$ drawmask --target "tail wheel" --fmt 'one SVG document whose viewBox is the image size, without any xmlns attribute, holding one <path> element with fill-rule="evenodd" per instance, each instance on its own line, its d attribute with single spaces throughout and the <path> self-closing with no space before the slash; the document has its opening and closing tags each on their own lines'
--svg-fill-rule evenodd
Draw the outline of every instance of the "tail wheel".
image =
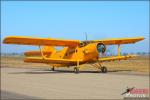
<svg viewBox="0 0 150 100">
<path fill-rule="evenodd" d="M 77 67 L 75 67 L 74 70 L 75 73 L 79 73 L 79 68 Z"/>
<path fill-rule="evenodd" d="M 101 72 L 103 73 L 107 73 L 107 69 L 104 65 L 102 68 L 101 66 Z"/>
</svg>

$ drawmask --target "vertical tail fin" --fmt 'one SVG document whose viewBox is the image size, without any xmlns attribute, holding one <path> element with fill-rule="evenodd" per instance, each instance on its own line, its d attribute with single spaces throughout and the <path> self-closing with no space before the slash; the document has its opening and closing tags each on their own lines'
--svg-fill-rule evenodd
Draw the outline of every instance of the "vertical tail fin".
<svg viewBox="0 0 150 100">
<path fill-rule="evenodd" d="M 51 52 L 55 52 L 56 50 L 54 46 L 44 46 L 42 49 L 42 51 Z"/>
<path fill-rule="evenodd" d="M 53 46 L 44 46 L 42 49 L 43 55 L 46 57 L 50 57 L 52 53 L 56 51 L 55 47 Z M 42 56 L 41 53 L 41 51 L 39 50 L 37 51 L 28 51 L 23 54 L 26 56 Z"/>
</svg>

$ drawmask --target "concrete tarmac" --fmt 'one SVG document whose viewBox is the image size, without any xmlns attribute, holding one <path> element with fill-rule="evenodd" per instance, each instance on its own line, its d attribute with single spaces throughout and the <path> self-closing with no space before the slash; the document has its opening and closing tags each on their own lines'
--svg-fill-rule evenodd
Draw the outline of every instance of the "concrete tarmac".
<svg viewBox="0 0 150 100">
<path fill-rule="evenodd" d="M 46 69 L 39 69 L 11 68 L 1 68 L 1 98 L 4 99 L 33 99 L 37 98 L 42 99 L 123 99 L 125 95 L 121 95 L 126 89 L 128 87 L 134 87 L 140 89 L 148 89 L 149 87 L 149 76 L 147 75 L 139 75 L 129 74 L 127 73 L 123 74 L 116 72 L 109 72 L 105 74 L 92 71 L 85 71 L 75 75 L 73 71 L 50 71 Z"/>
</svg>

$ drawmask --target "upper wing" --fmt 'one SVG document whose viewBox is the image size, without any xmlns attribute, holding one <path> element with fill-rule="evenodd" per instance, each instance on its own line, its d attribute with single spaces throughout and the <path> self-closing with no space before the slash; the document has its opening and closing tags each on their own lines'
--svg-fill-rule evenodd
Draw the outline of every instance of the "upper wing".
<svg viewBox="0 0 150 100">
<path fill-rule="evenodd" d="M 137 55 L 128 55 L 126 56 L 113 56 L 100 58 L 99 59 L 100 62 L 112 61 L 119 60 L 127 60 L 129 58 L 135 57 Z"/>
<path fill-rule="evenodd" d="M 133 38 L 115 38 L 111 39 L 97 40 L 93 40 L 93 42 L 101 42 L 105 44 L 105 45 L 109 45 L 122 44 L 128 44 L 135 43 L 139 41 L 144 40 L 144 37 L 137 37 Z"/>
<path fill-rule="evenodd" d="M 45 38 L 35 38 L 29 37 L 13 36 L 8 36 L 10 37 L 6 37 L 3 42 L 3 43 L 12 44 L 30 45 L 40 45 L 55 46 L 65 46 L 74 47 L 80 45 L 80 41 L 78 40 L 63 40 L 59 39 Z M 99 42 L 104 43 L 106 45 L 124 44 L 128 44 L 137 42 L 145 39 L 143 38 L 145 37 L 138 37 L 134 38 L 115 38 L 111 39 L 97 40 L 88 41 L 84 41 L 82 42 L 87 42 L 91 43 L 92 41 L 92 43 Z"/>
<path fill-rule="evenodd" d="M 64 40 L 58 39 L 44 38 L 36 38 L 28 37 L 14 36 L 9 36 L 11 37 L 6 37 L 3 42 L 4 43 L 9 44 L 13 44 L 28 45 L 40 45 L 55 46 L 65 46 L 74 47 L 80 44 L 80 41 L 78 40 Z"/>
</svg>

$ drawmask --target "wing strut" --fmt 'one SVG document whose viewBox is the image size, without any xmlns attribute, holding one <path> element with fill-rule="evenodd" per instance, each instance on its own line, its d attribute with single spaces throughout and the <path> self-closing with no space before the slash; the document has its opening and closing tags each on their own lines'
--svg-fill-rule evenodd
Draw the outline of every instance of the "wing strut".
<svg viewBox="0 0 150 100">
<path fill-rule="evenodd" d="M 74 67 L 74 72 L 77 73 L 79 72 L 79 64 L 80 66 L 79 61 L 78 59 L 76 63 L 78 64 L 76 65 L 78 66 Z"/>
<path fill-rule="evenodd" d="M 39 47 L 41 54 L 42 58 L 45 59 L 44 56 L 43 52 L 42 51 L 40 44 Z"/>
<path fill-rule="evenodd" d="M 121 55 L 120 50 L 120 44 L 118 44 L 118 56 L 120 56 Z"/>
</svg>

